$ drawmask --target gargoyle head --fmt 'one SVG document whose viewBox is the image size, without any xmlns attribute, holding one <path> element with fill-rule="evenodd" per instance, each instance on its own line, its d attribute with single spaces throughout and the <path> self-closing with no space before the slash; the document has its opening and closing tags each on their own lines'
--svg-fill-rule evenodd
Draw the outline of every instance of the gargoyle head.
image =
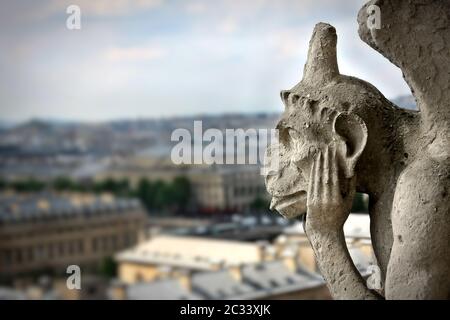
<svg viewBox="0 0 450 320">
<path fill-rule="evenodd" d="M 285 106 L 284 112 L 277 126 L 279 137 L 278 143 L 270 146 L 267 151 L 266 164 L 270 167 L 271 162 L 277 161 L 277 171 L 268 171 L 266 177 L 266 186 L 272 197 L 271 208 L 276 210 L 287 218 L 297 217 L 305 213 L 310 170 L 315 156 L 319 150 L 324 150 L 327 145 L 337 149 L 339 175 L 344 178 L 339 181 L 346 181 L 354 176 L 357 163 L 365 148 L 369 134 L 365 119 L 372 116 L 369 109 L 379 109 L 376 101 L 386 101 L 380 92 L 373 86 L 361 80 L 339 74 L 336 56 L 337 35 L 334 28 L 328 24 L 320 23 L 315 28 L 311 41 L 307 60 L 302 81 L 291 89 L 281 92 L 281 98 Z"/>
</svg>

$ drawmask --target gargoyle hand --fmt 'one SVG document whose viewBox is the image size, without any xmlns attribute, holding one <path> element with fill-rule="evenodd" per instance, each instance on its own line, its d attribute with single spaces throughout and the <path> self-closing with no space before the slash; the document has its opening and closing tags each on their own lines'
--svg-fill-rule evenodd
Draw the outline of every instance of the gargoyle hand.
<svg viewBox="0 0 450 320">
<path fill-rule="evenodd" d="M 347 194 L 343 197 L 341 189 L 341 184 L 339 180 L 339 173 L 338 160 L 336 148 L 327 146 L 324 151 L 319 151 L 311 168 L 307 197 L 307 212 L 305 229 L 320 231 L 333 231 L 341 229 L 350 213 L 355 191 L 355 177 L 351 178 L 346 185 L 347 187 Z"/>
</svg>

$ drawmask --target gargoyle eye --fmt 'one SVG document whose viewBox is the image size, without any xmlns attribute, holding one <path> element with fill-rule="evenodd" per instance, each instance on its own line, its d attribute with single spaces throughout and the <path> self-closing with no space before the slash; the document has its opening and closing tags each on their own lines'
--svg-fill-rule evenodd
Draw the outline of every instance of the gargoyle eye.
<svg viewBox="0 0 450 320">
<path fill-rule="evenodd" d="M 291 137 L 291 139 L 295 140 L 299 140 L 301 138 L 301 134 L 297 130 L 290 128 L 288 128 L 288 132 L 290 137 Z"/>
<path fill-rule="evenodd" d="M 290 96 L 291 102 L 292 104 L 296 104 L 300 98 L 301 97 L 297 94 L 291 94 Z"/>
</svg>

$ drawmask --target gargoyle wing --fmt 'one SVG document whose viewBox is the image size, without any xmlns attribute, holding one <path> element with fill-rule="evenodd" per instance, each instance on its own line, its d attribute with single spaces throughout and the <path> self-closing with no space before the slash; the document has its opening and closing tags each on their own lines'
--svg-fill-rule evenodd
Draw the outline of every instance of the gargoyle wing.
<svg viewBox="0 0 450 320">
<path fill-rule="evenodd" d="M 404 78 L 410 87 L 419 107 L 424 123 L 428 127 L 436 126 L 441 128 L 450 127 L 450 66 L 449 62 L 450 48 L 450 0 L 371 0 L 361 9 L 358 16 L 360 38 L 370 46 L 379 52 L 402 70 Z M 381 20 L 380 29 L 372 28 L 368 19 L 374 19 L 375 9 L 376 11 L 378 6 Z"/>
</svg>

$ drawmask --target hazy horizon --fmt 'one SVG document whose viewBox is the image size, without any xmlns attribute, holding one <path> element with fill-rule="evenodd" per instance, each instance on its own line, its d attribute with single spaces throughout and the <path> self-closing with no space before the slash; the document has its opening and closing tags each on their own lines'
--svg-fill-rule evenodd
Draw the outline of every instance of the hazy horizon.
<svg viewBox="0 0 450 320">
<path fill-rule="evenodd" d="M 181 118 L 191 118 L 198 119 L 202 117 L 214 117 L 238 115 L 241 116 L 255 116 L 260 114 L 269 115 L 281 114 L 283 110 L 279 110 L 275 111 L 229 111 L 231 112 L 224 111 L 220 111 L 216 113 L 206 112 L 186 114 L 179 114 L 171 116 L 151 116 L 153 115 L 138 117 L 125 116 L 120 118 L 102 119 L 92 119 L 88 120 L 60 118 L 44 117 L 34 117 L 16 121 L 0 120 L 0 125 L 14 126 L 35 121 L 39 121 L 51 123 L 72 124 L 80 123 L 87 124 L 97 124 L 126 121 L 171 120 Z M 410 99 L 414 99 L 412 95 L 402 95 L 390 100 L 398 105 L 399 107 L 414 110 L 410 104 Z M 403 105 L 399 104 L 399 101 L 405 98 L 409 100 Z"/>
</svg>

